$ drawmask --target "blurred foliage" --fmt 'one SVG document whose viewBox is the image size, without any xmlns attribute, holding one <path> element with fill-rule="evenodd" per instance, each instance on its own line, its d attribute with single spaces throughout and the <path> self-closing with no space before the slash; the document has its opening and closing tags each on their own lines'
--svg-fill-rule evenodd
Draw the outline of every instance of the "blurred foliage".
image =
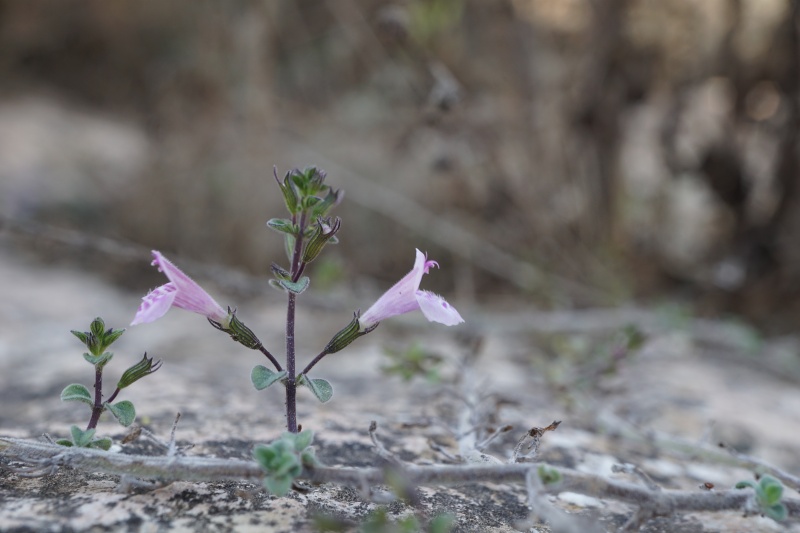
<svg viewBox="0 0 800 533">
<path fill-rule="evenodd" d="M 638 0 L 373 0 L 177 1 L 166 3 L 34 0 L 0 0 L 0 139 L 0 207 L 4 212 L 97 231 L 209 262 L 230 264 L 259 274 L 280 252 L 280 242 L 262 228 L 281 206 L 270 181 L 271 170 L 318 164 L 331 172 L 330 183 L 351 190 L 341 207 L 343 268 L 389 281 L 407 271 L 407 251 L 416 245 L 460 268 L 458 274 L 430 280 L 469 297 L 519 295 L 520 287 L 485 269 L 486 242 L 545 273 L 523 296 L 540 304 L 596 305 L 678 292 L 703 313 L 733 312 L 764 319 L 774 329 L 786 328 L 800 309 L 800 275 L 798 182 L 799 7 L 789 0 L 642 1 Z M 400 212 L 355 189 L 348 170 L 417 203 L 480 240 L 472 244 L 448 235 L 445 225 L 415 234 Z M 346 170 L 329 168 L 328 158 Z"/>
<path fill-rule="evenodd" d="M 414 342 L 405 348 L 384 347 L 384 353 L 390 361 L 381 368 L 385 375 L 397 375 L 405 381 L 410 381 L 415 377 L 423 377 L 434 383 L 440 380 L 440 369 L 443 359 L 441 355 L 428 350 L 419 342 Z"/>
<path fill-rule="evenodd" d="M 533 359 L 533 363 L 537 371 L 543 375 L 548 385 L 554 392 L 554 396 L 569 407 L 579 404 L 582 398 L 589 394 L 605 391 L 614 378 L 646 343 L 647 337 L 645 333 L 633 325 L 629 325 L 615 332 L 598 335 L 576 334 L 561 334 L 549 336 L 540 343 L 548 357 L 544 359 Z"/>
<path fill-rule="evenodd" d="M 455 29 L 463 12 L 464 4 L 463 0 L 418 0 L 410 3 L 409 8 L 409 31 L 413 39 L 418 43 L 424 46 L 429 45 L 432 40 L 451 30 Z"/>
</svg>

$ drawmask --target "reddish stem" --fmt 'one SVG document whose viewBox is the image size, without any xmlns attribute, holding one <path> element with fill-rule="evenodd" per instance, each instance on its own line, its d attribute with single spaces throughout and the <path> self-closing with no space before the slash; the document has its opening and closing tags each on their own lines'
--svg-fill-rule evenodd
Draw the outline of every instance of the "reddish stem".
<svg viewBox="0 0 800 533">
<path fill-rule="evenodd" d="M 91 417 L 87 426 L 87 430 L 95 428 L 103 411 L 102 392 L 102 365 L 95 365 L 95 386 L 94 384 L 95 394 L 94 403 Z"/>
</svg>

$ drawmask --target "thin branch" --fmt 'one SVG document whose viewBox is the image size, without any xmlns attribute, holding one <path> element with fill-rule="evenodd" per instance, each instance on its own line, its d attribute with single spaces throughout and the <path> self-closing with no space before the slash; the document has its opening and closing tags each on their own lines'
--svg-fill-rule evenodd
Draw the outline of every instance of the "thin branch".
<svg viewBox="0 0 800 533">
<path fill-rule="evenodd" d="M 301 375 L 305 375 L 324 357 L 330 353 L 326 350 L 323 350 L 310 362 L 307 365 L 298 375 L 298 377 Z"/>
<path fill-rule="evenodd" d="M 744 510 L 750 507 L 754 492 L 750 489 L 741 489 L 706 491 L 690 490 L 653 490 L 640 485 L 540 463 L 519 464 L 406 466 L 399 470 L 408 482 L 417 485 L 453 485 L 477 483 L 512 483 L 524 485 L 529 472 L 538 470 L 540 466 L 555 470 L 562 476 L 559 483 L 544 485 L 541 491 L 552 494 L 568 491 L 603 499 L 616 500 L 652 510 L 654 514 L 661 515 L 677 512 Z M 68 448 L 47 443 L 14 438 L 0 438 L 0 452 L 13 460 L 36 464 L 43 470 L 66 466 L 85 472 L 128 475 L 138 478 L 168 481 L 216 482 L 227 480 L 243 480 L 260 481 L 265 474 L 255 461 L 181 456 L 176 457 L 129 455 L 84 448 Z M 381 468 L 333 467 L 319 467 L 304 472 L 302 478 L 315 483 L 335 483 L 354 487 L 387 484 L 387 471 Z M 800 499 L 785 498 L 781 501 L 792 515 L 800 512 Z"/>
<path fill-rule="evenodd" d="M 528 505 L 532 512 L 545 521 L 550 525 L 552 530 L 565 533 L 600 533 L 601 529 L 595 525 L 588 522 L 577 517 L 571 516 L 559 509 L 544 496 L 548 492 L 534 469 L 530 469 L 526 474 L 525 479 L 525 484 L 528 495 Z"/>
<path fill-rule="evenodd" d="M 661 487 L 653 481 L 651 477 L 637 466 L 629 463 L 612 465 L 612 472 L 618 473 L 620 472 L 635 475 L 650 489 L 656 491 L 661 490 Z"/>
<path fill-rule="evenodd" d="M 277 360 L 263 345 L 264 344 L 259 344 L 258 348 L 270 361 L 279 373 L 284 369 Z"/>
<path fill-rule="evenodd" d="M 506 425 L 501 427 L 494 430 L 491 434 L 486 437 L 481 441 L 475 444 L 476 450 L 482 451 L 492 442 L 498 437 L 503 434 L 513 429 L 513 425 Z"/>
<path fill-rule="evenodd" d="M 758 458 L 740 453 L 728 448 L 704 446 L 673 437 L 668 437 L 652 433 L 646 433 L 616 416 L 606 414 L 598 418 L 599 424 L 608 434 L 622 437 L 628 440 L 656 446 L 660 450 L 704 460 L 720 464 L 746 469 L 762 475 L 769 474 L 779 480 L 786 486 L 800 492 L 800 477 L 787 472 Z"/>
<path fill-rule="evenodd" d="M 377 455 L 393 465 L 402 466 L 404 462 L 388 450 L 377 437 L 377 421 L 371 421 L 369 428 L 369 435 L 375 449 Z"/>
</svg>

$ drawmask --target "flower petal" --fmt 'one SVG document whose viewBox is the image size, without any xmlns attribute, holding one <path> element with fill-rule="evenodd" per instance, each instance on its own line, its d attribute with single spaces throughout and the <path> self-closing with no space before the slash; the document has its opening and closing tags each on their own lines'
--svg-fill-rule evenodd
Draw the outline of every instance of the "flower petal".
<svg viewBox="0 0 800 533">
<path fill-rule="evenodd" d="M 154 260 L 153 264 L 167 276 L 177 290 L 173 305 L 180 308 L 203 315 L 217 322 L 221 323 L 226 320 L 228 315 L 218 303 L 201 287 L 166 258 L 159 251 L 153 251 Z"/>
<path fill-rule="evenodd" d="M 362 330 L 387 318 L 419 309 L 419 305 L 415 294 L 426 270 L 431 267 L 426 261 L 426 255 L 417 249 L 415 264 L 411 271 L 387 291 L 364 313 L 360 316 L 359 321 Z"/>
<path fill-rule="evenodd" d="M 139 324 L 152 322 L 163 316 L 170 308 L 173 304 L 177 293 L 177 289 L 173 283 L 168 283 L 153 290 L 144 297 L 131 324 L 132 326 Z"/>
<path fill-rule="evenodd" d="M 428 320 L 450 326 L 456 325 L 465 321 L 455 308 L 450 305 L 444 298 L 428 291 L 418 290 L 416 296 L 420 309 Z"/>
</svg>

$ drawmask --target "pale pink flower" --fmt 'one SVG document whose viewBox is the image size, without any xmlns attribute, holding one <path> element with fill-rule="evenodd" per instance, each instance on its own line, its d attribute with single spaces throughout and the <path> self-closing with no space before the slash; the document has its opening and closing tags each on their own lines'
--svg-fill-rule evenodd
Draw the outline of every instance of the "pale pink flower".
<svg viewBox="0 0 800 533">
<path fill-rule="evenodd" d="M 206 316 L 209 319 L 225 326 L 229 323 L 229 314 L 206 292 L 195 282 L 167 259 L 159 252 L 154 250 L 152 253 L 154 258 L 152 265 L 156 267 L 167 276 L 169 282 L 153 290 L 144 297 L 131 324 L 135 325 L 154 321 L 163 316 L 173 306 Z"/>
<path fill-rule="evenodd" d="M 361 332 L 387 318 L 417 310 L 421 310 L 424 315 L 428 320 L 450 326 L 464 322 L 458 311 L 454 308 L 440 296 L 427 291 L 419 290 L 419 286 L 423 276 L 433 266 L 439 267 L 437 261 L 427 260 L 427 256 L 417 249 L 414 267 L 410 272 L 385 293 L 364 313 L 358 318 Z"/>
</svg>

